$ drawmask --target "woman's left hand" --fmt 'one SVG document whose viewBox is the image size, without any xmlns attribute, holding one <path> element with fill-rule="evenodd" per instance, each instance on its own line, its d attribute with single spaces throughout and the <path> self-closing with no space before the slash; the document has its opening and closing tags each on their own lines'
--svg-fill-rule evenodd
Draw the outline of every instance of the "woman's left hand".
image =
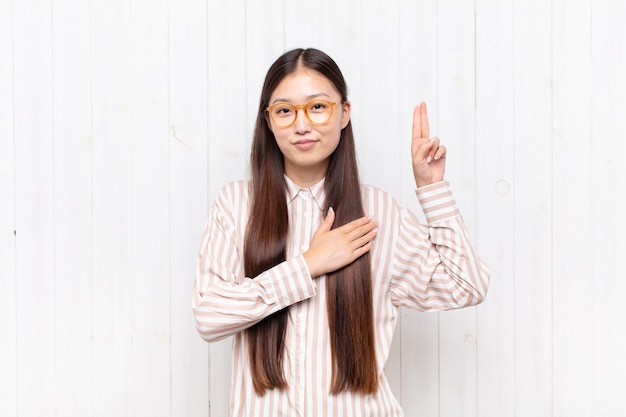
<svg viewBox="0 0 626 417">
<path fill-rule="evenodd" d="M 412 131 L 412 144 L 411 149 L 413 170 L 416 186 L 420 187 L 442 181 L 444 177 L 445 167 L 446 150 L 445 146 L 440 145 L 440 140 L 436 137 L 430 138 L 429 126 L 426 103 L 422 102 L 414 109 Z"/>
</svg>

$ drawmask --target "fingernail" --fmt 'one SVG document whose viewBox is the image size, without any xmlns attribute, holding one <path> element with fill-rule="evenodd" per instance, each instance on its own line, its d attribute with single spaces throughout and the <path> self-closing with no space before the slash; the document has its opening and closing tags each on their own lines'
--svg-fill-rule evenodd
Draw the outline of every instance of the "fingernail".
<svg viewBox="0 0 626 417">
<path fill-rule="evenodd" d="M 430 163 L 432 159 L 431 155 L 430 157 L 429 155 L 426 160 L 426 163 Z"/>
</svg>

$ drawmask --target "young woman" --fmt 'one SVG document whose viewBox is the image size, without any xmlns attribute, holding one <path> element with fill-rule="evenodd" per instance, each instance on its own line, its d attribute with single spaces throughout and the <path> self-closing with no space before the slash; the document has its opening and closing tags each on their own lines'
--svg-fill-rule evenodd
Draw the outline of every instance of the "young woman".
<svg viewBox="0 0 626 417">
<path fill-rule="evenodd" d="M 210 343 L 233 335 L 233 356 L 230 404 L 231 416 L 402 416 L 402 410 L 391 392 L 384 371 L 400 306 L 422 311 L 444 310 L 474 305 L 484 300 L 490 274 L 475 252 L 444 174 L 446 150 L 437 138 L 430 137 L 425 103 L 415 108 L 411 151 L 417 198 L 429 224 L 420 224 L 414 214 L 399 205 L 391 195 L 377 188 L 360 184 L 346 83 L 334 60 L 316 49 L 299 49 L 286 52 L 268 69 L 261 95 L 251 152 L 251 180 L 231 183 L 222 189 L 210 211 L 202 239 L 194 287 L 193 309 L 199 334 Z"/>
</svg>

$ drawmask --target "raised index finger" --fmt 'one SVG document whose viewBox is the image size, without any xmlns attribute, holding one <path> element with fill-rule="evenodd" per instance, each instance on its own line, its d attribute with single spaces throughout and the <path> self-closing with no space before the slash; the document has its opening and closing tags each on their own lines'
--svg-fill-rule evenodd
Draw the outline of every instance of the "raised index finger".
<svg viewBox="0 0 626 417">
<path fill-rule="evenodd" d="M 422 101 L 419 106 L 415 108 L 413 118 L 412 135 L 414 139 L 423 138 L 430 138 L 428 117 L 426 103 Z"/>
</svg>

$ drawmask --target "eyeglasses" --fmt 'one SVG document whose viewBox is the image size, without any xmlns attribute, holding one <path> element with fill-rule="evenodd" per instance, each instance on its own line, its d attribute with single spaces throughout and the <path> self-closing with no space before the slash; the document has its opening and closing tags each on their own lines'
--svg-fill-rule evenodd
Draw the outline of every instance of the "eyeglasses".
<svg viewBox="0 0 626 417">
<path fill-rule="evenodd" d="M 287 128 L 292 126 L 296 121 L 299 109 L 303 109 L 306 117 L 311 124 L 320 125 L 327 123 L 331 118 L 333 113 L 333 109 L 336 103 L 323 100 L 314 100 L 304 104 L 294 105 L 283 102 L 279 102 L 267 107 L 266 111 L 268 111 L 272 120 L 277 127 L 282 128 Z"/>
</svg>

